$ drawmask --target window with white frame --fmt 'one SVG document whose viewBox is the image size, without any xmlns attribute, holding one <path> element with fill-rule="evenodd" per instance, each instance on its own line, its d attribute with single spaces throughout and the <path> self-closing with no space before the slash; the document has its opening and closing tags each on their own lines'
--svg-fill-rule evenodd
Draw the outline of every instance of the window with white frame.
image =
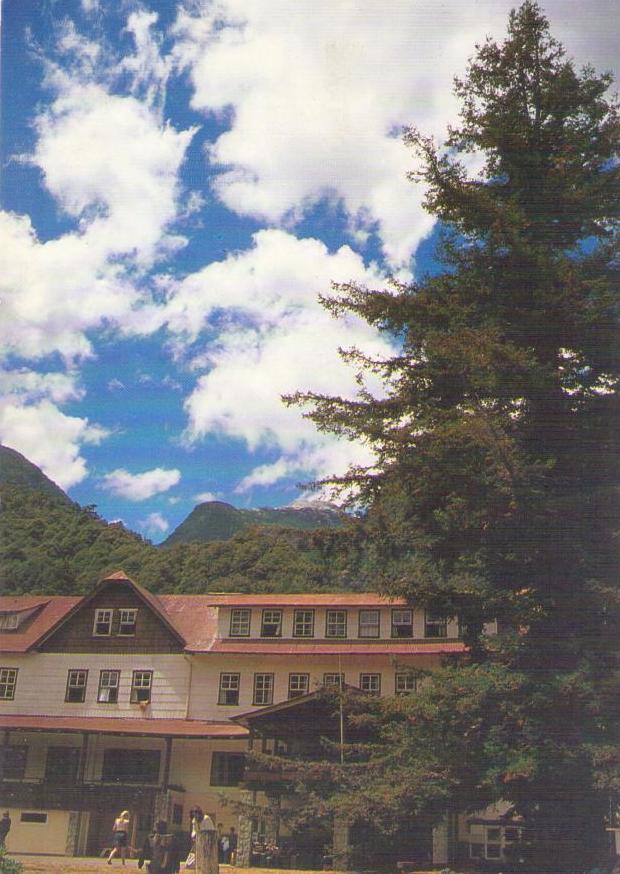
<svg viewBox="0 0 620 874">
<path fill-rule="evenodd" d="M 270 705 L 273 701 L 273 697 L 274 677 L 273 673 L 254 673 L 254 690 L 253 705 Z"/>
<path fill-rule="evenodd" d="M 302 696 L 308 694 L 309 688 L 309 673 L 289 673 L 288 696 L 289 699 Z"/>
<path fill-rule="evenodd" d="M 136 632 L 138 609 L 120 609 L 120 614 L 118 636 L 134 636 Z"/>
<path fill-rule="evenodd" d="M 409 638 L 413 637 L 413 611 L 410 609 L 396 609 L 392 611 L 392 617 L 391 634 L 392 638 Z"/>
<path fill-rule="evenodd" d="M 314 610 L 304 610 L 300 609 L 294 611 L 293 634 L 294 637 L 302 637 L 309 638 L 314 636 Z"/>
<path fill-rule="evenodd" d="M 396 672 L 395 677 L 395 693 L 399 695 L 411 693 L 416 691 L 417 685 L 416 676 L 410 672 Z"/>
<path fill-rule="evenodd" d="M 362 691 L 368 694 L 379 694 L 381 689 L 381 673 L 361 673 L 359 686 Z"/>
<path fill-rule="evenodd" d="M 218 704 L 223 705 L 239 705 L 240 681 L 240 673 L 221 673 L 219 689 Z"/>
<path fill-rule="evenodd" d="M 248 637 L 250 634 L 251 610 L 247 608 L 236 608 L 231 610 L 230 629 L 230 637 Z"/>
<path fill-rule="evenodd" d="M 426 611 L 425 614 L 425 637 L 430 638 L 443 638 L 447 637 L 447 618 L 442 614 Z"/>
<path fill-rule="evenodd" d="M 488 825 L 480 823 L 469 823 L 469 839 L 470 857 L 475 859 L 500 860 L 504 858 L 504 851 L 506 847 L 520 840 L 519 828 Z"/>
<path fill-rule="evenodd" d="M 333 673 L 324 673 L 323 678 L 323 686 L 327 688 L 343 688 L 345 683 L 345 677 L 344 673 Z"/>
<path fill-rule="evenodd" d="M 0 630 L 6 631 L 7 630 L 14 630 L 18 628 L 19 622 L 19 613 L 4 613 L 0 615 Z"/>
<path fill-rule="evenodd" d="M 326 614 L 326 637 L 331 638 L 346 638 L 347 634 L 347 611 L 343 610 L 328 610 Z"/>
<path fill-rule="evenodd" d="M 261 637 L 280 637 L 282 632 L 282 610 L 278 609 L 267 609 L 262 611 L 261 633 Z"/>
<path fill-rule="evenodd" d="M 359 610 L 359 638 L 378 638 L 380 634 L 380 625 L 379 610 L 371 610 Z"/>
<path fill-rule="evenodd" d="M 133 671 L 130 698 L 130 703 L 149 703 L 151 698 L 153 671 L 137 670 Z"/>
<path fill-rule="evenodd" d="M 93 628 L 93 636 L 110 636 L 112 631 L 113 609 L 96 609 Z"/>
<path fill-rule="evenodd" d="M 119 690 L 120 674 L 120 670 L 101 670 L 100 674 L 97 701 L 100 703 L 117 703 Z"/>
<path fill-rule="evenodd" d="M 13 700 L 15 695 L 18 671 L 18 668 L 0 667 L 0 700 Z"/>
<path fill-rule="evenodd" d="M 65 701 L 71 703 L 82 703 L 85 699 L 87 683 L 88 671 L 83 669 L 74 669 L 68 671 Z"/>
</svg>

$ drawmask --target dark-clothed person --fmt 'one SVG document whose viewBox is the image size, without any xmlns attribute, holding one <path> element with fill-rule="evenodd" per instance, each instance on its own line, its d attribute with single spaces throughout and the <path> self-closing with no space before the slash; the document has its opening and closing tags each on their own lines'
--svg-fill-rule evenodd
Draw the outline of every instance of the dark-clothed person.
<svg viewBox="0 0 620 874">
<path fill-rule="evenodd" d="M 161 820 L 156 823 L 155 832 L 147 837 L 143 846 L 138 863 L 140 869 L 144 864 L 145 860 L 149 860 L 147 867 L 148 874 L 176 874 L 180 871 L 181 849 L 177 836 L 167 831 L 167 823 Z"/>
<path fill-rule="evenodd" d="M 11 827 L 11 821 L 10 816 L 8 811 L 5 811 L 0 821 L 0 847 L 4 847 L 6 839 Z"/>
</svg>

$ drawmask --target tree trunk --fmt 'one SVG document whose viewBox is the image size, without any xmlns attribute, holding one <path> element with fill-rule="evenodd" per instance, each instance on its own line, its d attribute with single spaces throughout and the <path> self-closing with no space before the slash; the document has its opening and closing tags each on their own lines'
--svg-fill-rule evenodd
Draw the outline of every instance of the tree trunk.
<svg viewBox="0 0 620 874">
<path fill-rule="evenodd" d="M 218 833 L 211 823 L 204 824 L 204 819 L 197 831 L 196 838 L 196 874 L 218 874 L 219 870 L 218 855 Z"/>
</svg>

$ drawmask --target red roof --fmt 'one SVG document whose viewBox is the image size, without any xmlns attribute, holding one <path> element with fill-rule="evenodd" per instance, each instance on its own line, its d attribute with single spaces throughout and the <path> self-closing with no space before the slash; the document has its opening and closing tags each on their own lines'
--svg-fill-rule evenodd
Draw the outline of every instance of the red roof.
<svg viewBox="0 0 620 874">
<path fill-rule="evenodd" d="M 207 596 L 213 605 L 231 607 L 263 606 L 274 607 L 280 606 L 319 607 L 360 607 L 396 605 L 402 605 L 406 603 L 403 599 L 392 599 L 381 596 L 376 593 L 323 593 L 251 594 L 229 593 L 215 594 L 211 593 Z"/>
<path fill-rule="evenodd" d="M 384 639 L 373 641 L 345 641 L 338 643 L 330 641 L 284 640 L 277 641 L 261 639 L 257 640 L 215 639 L 209 651 L 219 653 L 267 655 L 277 654 L 296 655 L 377 655 L 396 656 L 458 653 L 466 651 L 463 641 L 435 640 L 431 642 L 419 641 L 404 642 L 400 640 L 394 641 Z"/>
<path fill-rule="evenodd" d="M 82 598 L 74 596 L 37 596 L 23 595 L 21 596 L 0 596 L 0 611 L 7 612 L 26 610 L 40 608 L 31 621 L 26 622 L 23 630 L 18 629 L 14 631 L 0 631 L 0 652 L 26 652 L 31 648 L 47 633 L 56 626 L 81 602 Z"/>
<path fill-rule="evenodd" d="M 217 610 L 212 604 L 211 595 L 159 595 L 157 599 L 167 615 L 182 635 L 186 643 L 186 649 L 197 652 L 209 650 L 217 633 Z"/>
<path fill-rule="evenodd" d="M 78 732 L 100 734 L 167 736 L 193 738 L 216 737 L 228 737 L 245 738 L 249 732 L 243 726 L 228 722 L 211 722 L 204 720 L 124 718 L 104 717 L 66 717 L 15 715 L 0 715 L 0 728 L 60 732 Z"/>
</svg>

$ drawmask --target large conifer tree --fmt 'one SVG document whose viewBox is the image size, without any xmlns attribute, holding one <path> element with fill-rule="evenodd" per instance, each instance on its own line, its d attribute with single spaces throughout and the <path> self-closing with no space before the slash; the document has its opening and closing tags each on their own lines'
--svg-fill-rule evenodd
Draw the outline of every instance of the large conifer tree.
<svg viewBox="0 0 620 874">
<path fill-rule="evenodd" d="M 573 871 L 601 850 L 618 749 L 617 623 L 620 617 L 614 538 L 618 490 L 618 249 L 619 191 L 617 103 L 607 96 L 611 78 L 586 67 L 579 73 L 550 34 L 546 18 L 536 3 L 526 2 L 510 16 L 507 40 L 478 46 L 464 79 L 455 81 L 462 115 L 441 149 L 415 131 L 405 134 L 422 168 L 411 176 L 427 183 L 427 208 L 441 221 L 443 272 L 414 284 L 373 291 L 355 284 L 338 286 L 326 304 L 336 315 L 351 311 L 398 338 L 400 352 L 388 361 L 372 361 L 354 349 L 347 355 L 361 369 L 384 377 L 385 395 L 378 398 L 364 391 L 356 401 L 301 392 L 289 401 L 303 404 L 319 428 L 365 440 L 376 450 L 376 467 L 352 470 L 332 484 L 355 492 L 365 508 L 379 588 L 430 610 L 459 616 L 471 654 L 467 664 L 446 667 L 415 699 L 383 704 L 383 739 L 366 767 L 341 774 L 337 804 L 353 818 L 399 816 L 448 806 L 469 811 L 502 797 L 536 829 L 528 832 L 529 871 Z M 501 625 L 497 639 L 484 637 L 482 624 L 496 617 Z M 483 157 L 483 170 L 475 176 L 466 169 L 471 154 Z"/>
</svg>

